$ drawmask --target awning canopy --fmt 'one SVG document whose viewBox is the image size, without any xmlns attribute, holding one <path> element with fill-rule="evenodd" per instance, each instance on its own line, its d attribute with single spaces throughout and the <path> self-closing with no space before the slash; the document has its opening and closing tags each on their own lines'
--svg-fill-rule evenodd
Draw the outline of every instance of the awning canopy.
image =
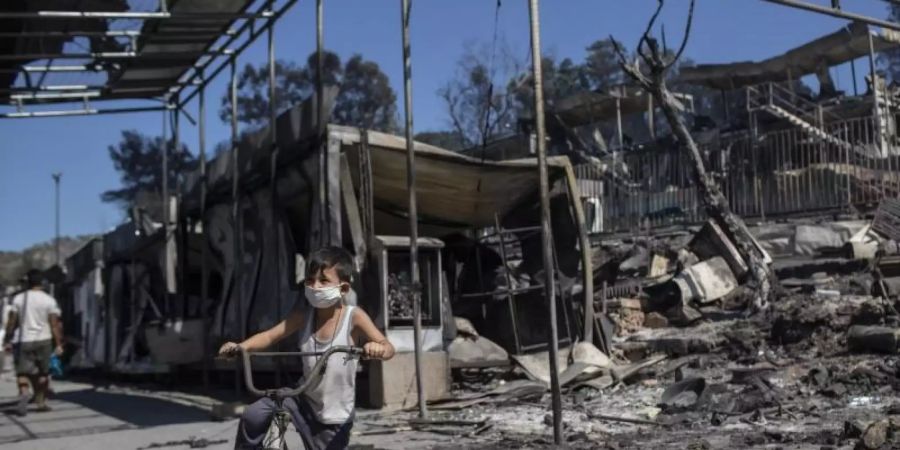
<svg viewBox="0 0 900 450">
<path fill-rule="evenodd" d="M 420 142 L 415 142 L 416 187 L 420 220 L 437 225 L 465 228 L 489 226 L 493 224 L 495 214 L 503 216 L 530 200 L 537 200 L 538 181 L 537 160 L 533 158 L 505 161 L 484 161 Z M 405 215 L 408 210 L 408 194 L 406 184 L 406 141 L 404 137 L 369 130 L 367 134 L 371 161 L 375 208 L 382 211 Z M 304 160 L 315 157 L 318 146 L 322 144 L 315 112 L 315 98 L 310 98 L 278 116 L 277 122 L 278 173 L 287 177 L 287 167 L 303 165 Z M 246 193 L 269 186 L 271 143 L 268 130 L 262 129 L 239 142 L 241 191 Z M 232 178 L 234 174 L 233 160 L 230 148 L 222 152 L 209 162 L 207 175 L 208 207 L 231 201 Z M 327 141 L 339 140 L 340 152 L 356 160 L 361 144 L 361 134 L 358 128 L 329 124 L 325 132 Z M 198 212 L 201 180 L 199 170 L 185 176 L 184 209 L 189 214 Z M 574 175 L 569 159 L 563 156 L 548 157 L 549 175 L 551 180 Z M 299 194 L 298 189 L 314 189 L 315 183 L 286 181 L 280 192 Z M 325 109 L 330 111 L 337 92 L 336 88 L 325 89 Z M 337 180 L 339 172 L 332 166 L 329 176 Z M 355 170 L 356 164 L 350 164 L 351 170 Z"/>
<path fill-rule="evenodd" d="M 794 79 L 868 55 L 870 51 L 869 42 L 870 32 L 875 53 L 900 46 L 900 33 L 886 29 L 879 32 L 870 29 L 865 23 L 854 22 L 840 30 L 790 50 L 781 55 L 758 62 L 740 62 L 725 64 L 707 64 L 683 68 L 678 79 L 682 82 L 727 90 L 768 82 L 779 82 Z"/>
<path fill-rule="evenodd" d="M 484 161 L 423 143 L 415 142 L 416 186 L 418 214 L 422 220 L 430 220 L 451 226 L 470 227 L 484 227 L 494 225 L 495 214 L 502 217 L 531 200 L 536 200 L 539 184 L 537 160 L 533 158 L 507 161 Z M 406 213 L 408 207 L 408 193 L 406 183 L 406 142 L 404 137 L 369 131 L 368 138 L 373 177 L 375 207 Z M 343 145 L 351 145 L 358 148 L 360 134 L 356 128 L 331 125 L 328 132 L 333 136 L 340 136 Z M 570 161 L 566 156 L 548 157 L 548 168 L 551 181 L 566 176 L 567 167 L 571 173 Z"/>
</svg>

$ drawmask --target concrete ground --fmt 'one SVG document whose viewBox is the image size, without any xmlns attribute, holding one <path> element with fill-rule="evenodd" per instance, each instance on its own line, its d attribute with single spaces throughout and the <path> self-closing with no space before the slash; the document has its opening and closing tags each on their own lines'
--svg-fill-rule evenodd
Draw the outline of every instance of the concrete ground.
<svg viewBox="0 0 900 450">
<path fill-rule="evenodd" d="M 28 415 L 21 417 L 8 413 L 0 415 L 0 445 L 4 450 L 31 449 L 53 450 L 136 449 L 159 448 L 172 449 L 203 448 L 220 450 L 233 448 L 237 419 L 217 421 L 211 419 L 209 412 L 214 400 L 204 396 L 154 390 L 143 390 L 135 386 L 113 386 L 105 387 L 84 383 L 54 379 L 52 386 L 56 394 L 48 401 L 53 411 L 38 413 L 31 404 Z M 461 444 L 460 440 L 437 434 L 407 431 L 393 434 L 354 436 L 351 443 L 362 448 L 403 448 L 410 449 Z M 11 400 L 17 395 L 14 378 L 8 371 L 0 375 L 0 401 Z M 366 431 L 365 417 L 384 419 L 382 415 L 373 411 L 360 411 L 355 429 L 357 433 Z M 299 438 L 291 425 L 288 435 L 289 449 L 302 448 Z"/>
</svg>

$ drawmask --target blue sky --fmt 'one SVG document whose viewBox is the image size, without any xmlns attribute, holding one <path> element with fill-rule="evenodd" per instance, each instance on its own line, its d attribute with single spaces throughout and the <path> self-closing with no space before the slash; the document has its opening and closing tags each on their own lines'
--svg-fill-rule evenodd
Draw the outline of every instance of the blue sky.
<svg viewBox="0 0 900 450">
<path fill-rule="evenodd" d="M 108 158 L 107 147 L 118 142 L 121 130 L 135 129 L 148 134 L 160 134 L 162 127 L 161 112 L 106 116 L 0 120 L 0 250 L 18 250 L 53 237 L 53 189 L 51 172 L 62 171 L 62 234 L 67 235 L 104 232 L 124 219 L 118 207 L 100 202 L 100 192 L 119 186 L 119 178 Z M 700 64 L 764 59 L 843 26 L 846 21 L 799 11 L 758 0 L 697 0 L 694 30 L 685 54 Z M 411 27 L 412 44 L 414 129 L 418 131 L 447 128 L 447 117 L 436 91 L 453 76 L 455 65 L 466 43 L 490 42 L 494 31 L 495 0 L 413 0 Z M 581 60 L 589 43 L 612 35 L 633 47 L 657 1 L 651 0 L 542 0 L 541 18 L 544 53 Z M 325 46 L 346 58 L 356 52 L 378 63 L 394 84 L 402 114 L 400 23 L 399 0 L 325 0 Z M 276 27 L 276 53 L 279 58 L 303 60 L 315 47 L 315 1 L 300 0 Z M 516 55 L 527 55 L 529 43 L 527 1 L 502 0 L 498 30 Z M 225 91 L 228 76 L 221 76 L 208 88 L 207 151 L 229 136 L 229 129 L 217 118 L 218 100 Z M 662 18 L 669 43 L 681 38 L 688 0 L 669 0 Z M 886 1 L 862 0 L 852 3 L 852 11 L 882 18 L 887 15 Z M 264 37 L 241 57 L 240 62 L 260 63 L 266 58 Z M 182 120 L 182 139 L 196 152 L 198 136 L 196 128 Z M 839 68 L 835 78 L 840 87 L 851 93 L 849 68 Z M 195 118 L 198 110 L 195 102 L 187 107 Z"/>
</svg>

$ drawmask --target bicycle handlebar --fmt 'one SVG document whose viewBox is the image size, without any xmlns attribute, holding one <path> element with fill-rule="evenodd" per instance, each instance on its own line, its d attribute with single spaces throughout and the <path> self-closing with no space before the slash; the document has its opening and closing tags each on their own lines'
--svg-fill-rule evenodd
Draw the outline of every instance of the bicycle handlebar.
<svg viewBox="0 0 900 450">
<path fill-rule="evenodd" d="M 300 395 L 310 388 L 324 373 L 329 357 L 335 353 L 347 353 L 347 358 L 358 357 L 363 354 L 363 348 L 352 346 L 334 346 L 323 352 L 247 352 L 241 347 L 240 351 L 242 355 L 245 385 L 251 394 L 261 397 L 269 397 L 286 398 Z M 310 373 L 304 374 L 304 381 L 300 386 L 293 388 L 281 388 L 260 390 L 253 382 L 251 363 L 251 356 L 272 356 L 277 357 L 302 356 L 320 356 L 320 358 L 310 371 Z"/>
</svg>

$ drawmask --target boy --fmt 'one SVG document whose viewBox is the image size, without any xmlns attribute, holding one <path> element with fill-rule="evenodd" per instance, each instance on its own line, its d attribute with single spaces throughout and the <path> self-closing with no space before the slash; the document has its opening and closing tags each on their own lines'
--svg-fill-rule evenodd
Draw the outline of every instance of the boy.
<svg viewBox="0 0 900 450">
<path fill-rule="evenodd" d="M 222 345 L 218 354 L 226 356 L 234 355 L 242 349 L 246 351 L 262 351 L 300 329 L 300 349 L 304 352 L 323 352 L 332 346 L 363 345 L 363 356 L 370 359 L 390 359 L 395 353 L 394 347 L 376 327 L 370 318 L 361 308 L 345 305 L 344 298 L 350 290 L 352 278 L 352 259 L 348 252 L 339 247 L 326 247 L 313 252 L 309 259 L 304 280 L 306 301 L 314 308 L 307 312 L 300 304 L 296 305 L 285 319 L 273 327 L 257 334 L 240 343 L 229 342 Z M 343 353 L 332 355 L 318 384 L 312 387 L 300 397 L 285 399 L 284 404 L 307 449 L 341 449 L 348 446 L 355 406 L 355 390 L 356 360 L 345 360 Z M 272 399 L 262 398 L 247 407 L 240 420 L 235 449 L 258 448 L 271 422 L 274 406 Z M 315 364 L 317 357 L 302 357 L 303 372 L 308 373 Z"/>
</svg>

